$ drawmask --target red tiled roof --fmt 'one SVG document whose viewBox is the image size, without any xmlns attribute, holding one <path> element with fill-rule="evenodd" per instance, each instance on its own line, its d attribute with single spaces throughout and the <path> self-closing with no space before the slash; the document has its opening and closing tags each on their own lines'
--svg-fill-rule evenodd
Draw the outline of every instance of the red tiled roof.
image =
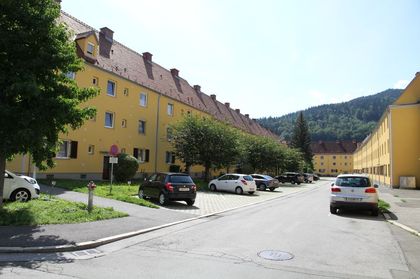
<svg viewBox="0 0 420 279">
<path fill-rule="evenodd" d="M 312 152 L 315 154 L 353 154 L 357 147 L 357 142 L 355 141 L 319 141 L 317 142 L 312 142 L 311 145 Z"/>
<path fill-rule="evenodd" d="M 100 32 L 68 14 L 62 11 L 60 20 L 79 37 L 85 36 L 93 31 L 99 39 L 100 43 L 100 55 L 97 56 L 97 61 L 93 62 L 96 66 L 139 84 L 197 109 L 212 115 L 215 119 L 229 123 L 236 127 L 252 134 L 267 136 L 277 139 L 280 138 L 261 126 L 254 120 L 246 120 L 245 116 L 235 111 L 200 91 L 198 92 L 184 79 L 177 75 L 177 70 L 170 71 L 151 61 L 147 61 L 145 57 L 114 40 L 109 44 L 105 41 L 101 44 Z M 107 52 L 106 56 L 103 52 Z"/>
</svg>

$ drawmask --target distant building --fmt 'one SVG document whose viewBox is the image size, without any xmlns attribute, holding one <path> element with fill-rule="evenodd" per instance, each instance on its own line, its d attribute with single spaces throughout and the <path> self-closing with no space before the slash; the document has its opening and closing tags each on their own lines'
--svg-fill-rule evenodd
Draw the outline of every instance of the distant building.
<svg viewBox="0 0 420 279">
<path fill-rule="evenodd" d="M 369 174 L 372 180 L 383 185 L 397 187 L 401 186 L 400 181 L 407 181 L 406 176 L 420 189 L 420 73 L 417 73 L 415 77 L 403 92 L 401 96 L 391 105 L 386 109 L 373 132 L 363 141 L 357 149 L 354 155 L 354 168 L 357 172 Z"/>
<path fill-rule="evenodd" d="M 311 148 L 314 155 L 313 157 L 314 167 L 314 172 L 318 173 L 322 175 L 331 176 L 335 176 L 341 173 L 353 173 L 353 153 L 356 149 L 357 145 L 356 141 L 319 141 L 311 143 Z"/>
</svg>

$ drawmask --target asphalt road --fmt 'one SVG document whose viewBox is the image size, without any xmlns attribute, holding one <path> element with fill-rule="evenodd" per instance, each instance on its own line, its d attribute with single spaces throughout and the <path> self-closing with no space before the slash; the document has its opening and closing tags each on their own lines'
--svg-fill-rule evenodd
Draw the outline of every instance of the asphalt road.
<svg viewBox="0 0 420 279">
<path fill-rule="evenodd" d="M 9 255 L 9 263 L 1 263 L 0 268 L 0 278 L 196 278 L 387 278 L 414 278 L 412 265 L 415 261 L 411 259 L 416 253 L 410 254 L 410 247 L 414 250 L 420 241 L 415 237 L 395 229 L 381 217 L 373 217 L 363 213 L 346 213 L 337 216 L 329 214 L 329 181 L 324 181 L 312 190 L 199 220 L 164 229 L 101 247 L 87 252 L 67 253 L 56 255 L 31 255 L 29 262 L 15 262 L 29 256 Z M 267 250 L 288 252 L 293 258 L 288 260 L 276 261 L 262 258 L 257 254 Z M 272 253 L 271 256 L 280 256 L 284 254 Z"/>
</svg>

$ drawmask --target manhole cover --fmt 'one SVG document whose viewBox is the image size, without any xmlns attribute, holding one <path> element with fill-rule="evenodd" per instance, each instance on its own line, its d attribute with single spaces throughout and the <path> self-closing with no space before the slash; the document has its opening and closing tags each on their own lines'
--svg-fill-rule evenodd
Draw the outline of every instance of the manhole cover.
<svg viewBox="0 0 420 279">
<path fill-rule="evenodd" d="M 266 250 L 258 253 L 258 256 L 265 259 L 269 260 L 280 261 L 289 260 L 294 258 L 294 255 L 290 253 L 277 250 Z"/>
</svg>

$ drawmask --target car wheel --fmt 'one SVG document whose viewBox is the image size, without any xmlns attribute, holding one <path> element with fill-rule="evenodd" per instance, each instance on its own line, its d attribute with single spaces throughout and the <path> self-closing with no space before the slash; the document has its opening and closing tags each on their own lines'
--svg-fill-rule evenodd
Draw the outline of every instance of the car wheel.
<svg viewBox="0 0 420 279">
<path fill-rule="evenodd" d="M 188 206 L 193 206 L 195 202 L 195 199 L 187 199 L 186 202 Z"/>
<path fill-rule="evenodd" d="M 336 208 L 332 206 L 330 206 L 330 213 L 333 214 L 337 214 L 337 208 Z"/>
<path fill-rule="evenodd" d="M 259 190 L 264 191 L 266 190 L 266 185 L 264 184 L 260 184 L 259 189 Z"/>
<path fill-rule="evenodd" d="M 29 191 L 25 189 L 17 189 L 12 193 L 11 198 L 12 201 L 16 201 L 25 202 L 30 200 L 31 199 L 31 195 Z"/>
<path fill-rule="evenodd" d="M 254 193 L 254 191 L 247 192 L 251 195 L 255 194 Z"/>
<path fill-rule="evenodd" d="M 164 193 L 160 193 L 159 198 L 159 204 L 161 205 L 165 205 L 167 202 L 167 198 L 165 194 Z"/>
<path fill-rule="evenodd" d="M 145 199 L 146 198 L 144 194 L 144 190 L 142 189 L 140 189 L 138 193 L 138 197 L 141 199 Z"/>
<path fill-rule="evenodd" d="M 302 182 L 297 182 L 297 185 L 300 185 L 301 183 Z"/>
<path fill-rule="evenodd" d="M 274 187 L 270 187 L 269 189 L 270 191 L 274 191 L 276 189 Z"/>
<path fill-rule="evenodd" d="M 210 185 L 210 190 L 214 192 L 215 191 L 217 190 L 216 186 L 213 184 Z"/>
<path fill-rule="evenodd" d="M 235 188 L 235 193 L 239 195 L 242 195 L 243 193 L 243 189 L 242 188 L 238 186 L 238 187 Z"/>
<path fill-rule="evenodd" d="M 374 209 L 371 211 L 371 215 L 377 217 L 379 215 L 379 211 L 376 207 L 376 209 Z"/>
<path fill-rule="evenodd" d="M 294 179 L 292 182 L 291 180 L 291 184 L 295 184 L 295 183 Z"/>
</svg>

